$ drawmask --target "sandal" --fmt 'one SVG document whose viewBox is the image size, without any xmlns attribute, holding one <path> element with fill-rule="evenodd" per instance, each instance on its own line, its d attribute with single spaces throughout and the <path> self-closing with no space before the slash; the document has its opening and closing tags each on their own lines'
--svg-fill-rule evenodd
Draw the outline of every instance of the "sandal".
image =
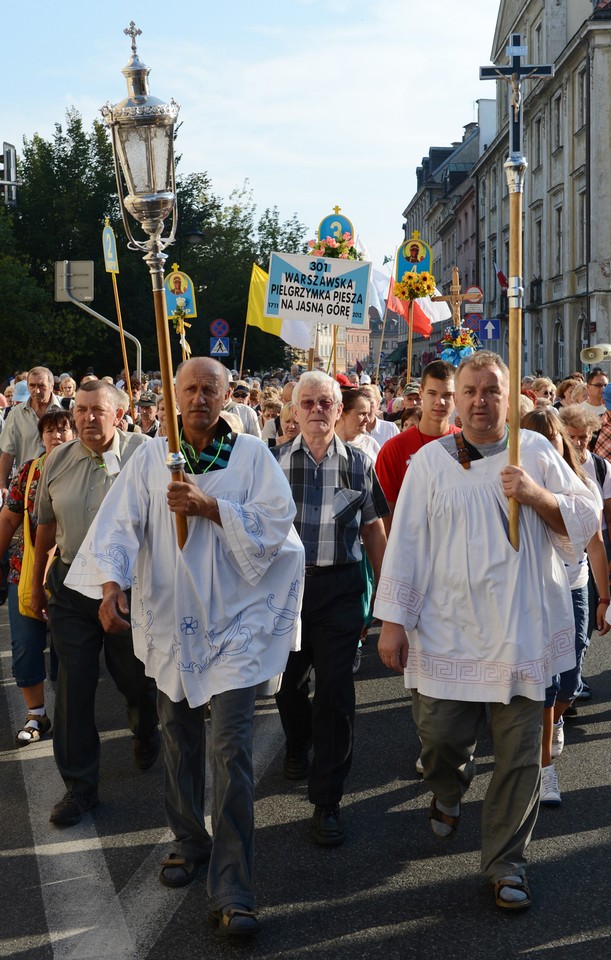
<svg viewBox="0 0 611 960">
<path fill-rule="evenodd" d="M 260 927 L 259 922 L 254 911 L 240 906 L 229 906 L 219 910 L 211 911 L 209 917 L 212 924 L 216 926 L 218 934 L 225 937 L 234 937 L 239 938 L 248 937 L 258 934 Z"/>
<path fill-rule="evenodd" d="M 434 830 L 435 836 L 439 839 L 448 839 L 455 835 L 458 828 L 460 817 L 460 813 L 456 816 L 451 816 L 442 812 L 437 808 L 435 795 L 433 796 L 431 802 L 428 815 L 429 821 L 436 821 L 452 828 L 447 835 L 437 834 Z"/>
<path fill-rule="evenodd" d="M 24 746 L 39 741 L 50 733 L 52 728 L 51 720 L 46 714 L 42 715 L 33 714 L 29 713 L 22 729 L 16 734 L 16 742 L 18 746 Z"/>
<path fill-rule="evenodd" d="M 176 854 L 171 854 L 163 861 L 159 877 L 160 882 L 166 886 L 173 888 L 179 888 L 190 884 L 195 879 L 201 863 L 188 860 Z M 171 873 L 174 871 L 179 871 L 176 876 Z"/>
<path fill-rule="evenodd" d="M 531 906 L 532 900 L 531 893 L 526 876 L 509 876 L 494 882 L 494 893 L 496 906 L 505 909 L 511 909 L 516 910 L 525 909 Z M 519 900 L 506 900 L 501 897 L 501 891 L 505 888 L 509 888 L 519 890 L 526 894 L 526 898 Z"/>
</svg>

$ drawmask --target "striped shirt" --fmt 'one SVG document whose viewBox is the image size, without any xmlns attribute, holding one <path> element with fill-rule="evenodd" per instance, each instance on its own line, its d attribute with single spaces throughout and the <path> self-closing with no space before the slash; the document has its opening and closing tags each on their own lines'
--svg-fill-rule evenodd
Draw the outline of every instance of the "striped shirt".
<svg viewBox="0 0 611 960">
<path fill-rule="evenodd" d="M 304 546 L 307 565 L 323 566 L 340 565 L 359 562 L 362 557 L 359 529 L 362 524 L 369 524 L 390 513 L 371 461 L 362 452 L 334 437 L 319 464 L 314 458 L 301 434 L 292 443 L 271 449 L 289 482 L 297 510 L 294 524 Z"/>
</svg>

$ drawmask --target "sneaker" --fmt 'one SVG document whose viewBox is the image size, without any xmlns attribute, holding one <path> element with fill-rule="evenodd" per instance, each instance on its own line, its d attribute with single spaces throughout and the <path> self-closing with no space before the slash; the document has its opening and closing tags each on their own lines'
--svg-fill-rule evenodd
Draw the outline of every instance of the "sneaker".
<svg viewBox="0 0 611 960">
<path fill-rule="evenodd" d="M 540 805 L 556 806 L 561 804 L 561 796 L 558 783 L 558 777 L 553 764 L 542 768 L 541 778 Z"/>
<path fill-rule="evenodd" d="M 355 674 L 359 671 L 361 664 L 362 657 L 362 653 L 360 647 L 358 647 L 356 652 L 352 668 L 352 673 Z"/>
<path fill-rule="evenodd" d="M 592 694 L 591 689 L 585 680 L 582 680 L 582 689 L 575 699 L 579 700 L 588 701 L 592 698 Z"/>
<path fill-rule="evenodd" d="M 70 790 L 67 791 L 62 799 L 52 809 L 50 817 L 50 822 L 58 826 L 70 826 L 75 825 L 80 822 L 84 813 L 97 807 L 99 803 L 97 790 L 94 789 L 85 793 L 74 792 Z"/>
<path fill-rule="evenodd" d="M 133 748 L 134 764 L 140 771 L 145 771 L 152 767 L 156 761 L 159 755 L 161 743 L 159 728 L 155 726 L 148 736 L 141 739 L 135 738 L 133 742 Z"/>
<path fill-rule="evenodd" d="M 557 723 L 553 724 L 552 744 L 551 753 L 552 758 L 557 758 L 562 754 L 564 747 L 564 729 L 563 731 L 564 724 L 562 719 Z"/>
<path fill-rule="evenodd" d="M 416 772 L 420 775 L 423 775 L 424 771 L 424 769 L 422 761 L 422 755 L 420 755 L 416 761 L 415 764 L 415 768 Z"/>
</svg>

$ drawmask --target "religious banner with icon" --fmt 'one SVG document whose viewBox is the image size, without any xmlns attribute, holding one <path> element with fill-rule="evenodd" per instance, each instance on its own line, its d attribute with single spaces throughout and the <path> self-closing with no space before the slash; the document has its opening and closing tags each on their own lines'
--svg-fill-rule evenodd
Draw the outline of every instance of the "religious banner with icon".
<svg viewBox="0 0 611 960">
<path fill-rule="evenodd" d="M 339 242 L 346 232 L 354 239 L 354 228 L 352 222 L 344 215 L 340 213 L 341 209 L 337 204 L 333 209 L 333 212 L 324 218 L 320 223 L 318 230 L 318 237 L 319 241 L 330 237 Z"/>
<path fill-rule="evenodd" d="M 193 281 L 188 275 L 179 269 L 179 264 L 175 263 L 171 265 L 173 271 L 164 278 L 164 286 L 168 317 L 173 322 L 181 344 L 183 361 L 191 356 L 191 349 L 186 339 L 186 330 L 192 326 L 186 318 L 191 319 L 197 317 L 197 312 Z"/>
<path fill-rule="evenodd" d="M 168 317 L 175 318 L 180 315 L 186 315 L 190 318 L 197 317 L 196 303 L 193 282 L 189 276 L 180 270 L 178 263 L 173 263 L 172 272 L 164 278 L 164 284 Z"/>
<path fill-rule="evenodd" d="M 414 231 L 411 237 L 402 244 L 397 251 L 394 276 L 398 282 L 402 280 L 404 273 L 409 272 L 431 272 L 432 266 L 432 251 L 430 246 L 421 239 L 418 231 Z"/>
</svg>

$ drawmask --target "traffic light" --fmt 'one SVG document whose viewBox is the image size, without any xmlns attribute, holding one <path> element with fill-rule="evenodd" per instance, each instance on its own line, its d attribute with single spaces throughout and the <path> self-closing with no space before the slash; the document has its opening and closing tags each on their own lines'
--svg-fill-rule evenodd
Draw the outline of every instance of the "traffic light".
<svg viewBox="0 0 611 960">
<path fill-rule="evenodd" d="M 0 184 L 3 188 L 4 200 L 5 205 L 13 207 L 17 202 L 17 190 L 16 151 L 15 147 L 11 144 L 4 142 L 2 155 L 0 155 L 0 163 L 3 165 L 0 169 Z"/>
</svg>

